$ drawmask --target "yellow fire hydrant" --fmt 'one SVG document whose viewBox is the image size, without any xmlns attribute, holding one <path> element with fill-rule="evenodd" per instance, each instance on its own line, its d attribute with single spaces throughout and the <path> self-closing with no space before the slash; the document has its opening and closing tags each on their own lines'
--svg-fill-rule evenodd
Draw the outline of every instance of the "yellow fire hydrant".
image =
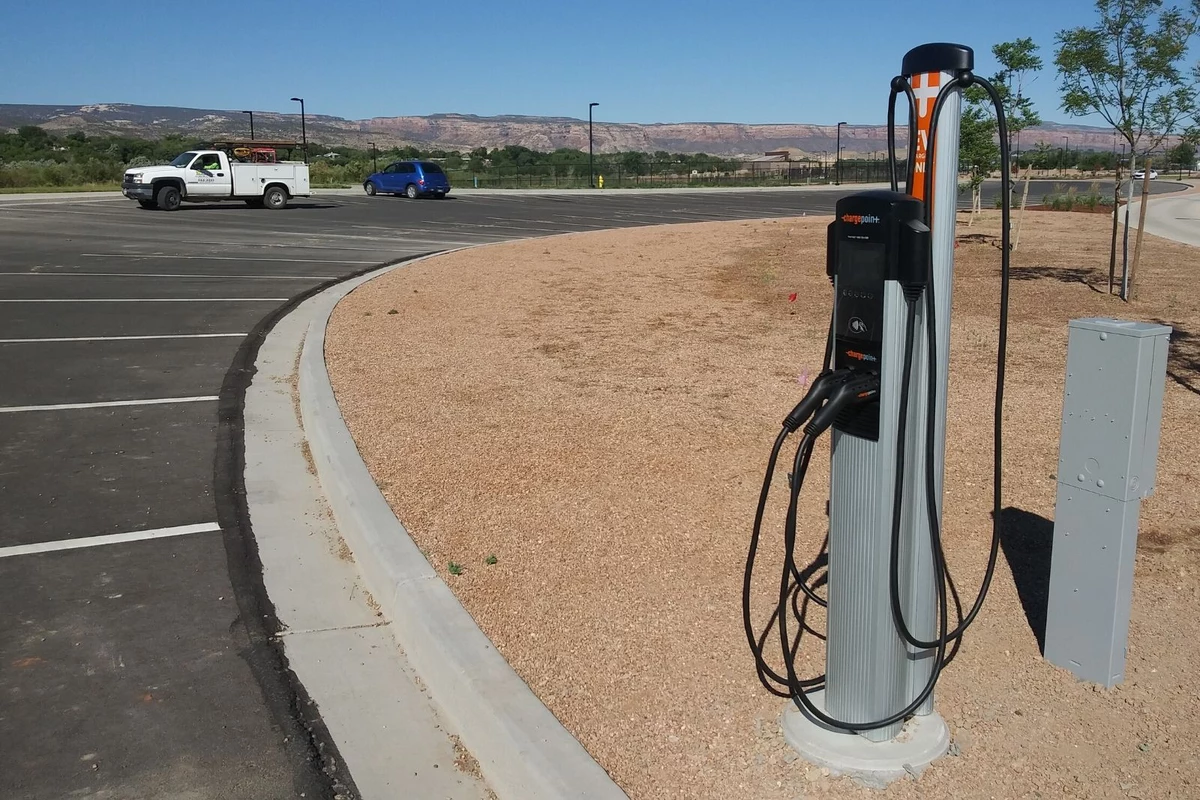
<svg viewBox="0 0 1200 800">
<path fill-rule="evenodd" d="M 601 176 L 598 176 L 598 187 L 601 189 L 605 188 L 604 187 L 604 180 L 603 175 L 599 175 Z"/>
</svg>

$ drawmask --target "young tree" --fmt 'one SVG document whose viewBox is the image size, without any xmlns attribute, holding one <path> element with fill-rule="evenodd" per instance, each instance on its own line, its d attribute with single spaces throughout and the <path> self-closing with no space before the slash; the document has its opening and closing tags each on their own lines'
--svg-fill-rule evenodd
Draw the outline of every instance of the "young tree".
<svg viewBox="0 0 1200 800">
<path fill-rule="evenodd" d="M 1170 161 L 1181 169 L 1186 169 L 1191 170 L 1195 167 L 1196 159 L 1196 146 L 1190 141 L 1185 139 L 1170 150 Z"/>
<path fill-rule="evenodd" d="M 1031 101 L 1024 93 L 1026 83 L 1036 80 L 1036 73 L 1043 68 L 1043 62 L 1038 53 L 1038 46 L 1029 38 L 1021 38 L 1016 40 L 995 45 L 992 49 L 993 55 L 1003 68 L 991 79 L 1003 101 L 1009 134 L 1009 145 L 1011 151 L 1014 137 L 1019 144 L 1020 131 L 1039 126 L 1042 121 Z"/>
<path fill-rule="evenodd" d="M 967 102 L 962 111 L 960 126 L 959 159 L 959 168 L 970 176 L 968 182 L 972 193 L 972 222 L 978 205 L 982 185 L 987 176 L 997 167 L 999 159 L 999 148 L 995 140 L 997 125 L 994 116 L 988 113 L 985 106 L 974 95 L 975 87 L 968 91 Z"/>
<path fill-rule="evenodd" d="M 1075 116 L 1097 114 L 1106 120 L 1130 147 L 1130 170 L 1135 169 L 1137 156 L 1151 152 L 1194 111 L 1194 82 L 1185 76 L 1181 68 L 1200 15 L 1200 0 L 1191 0 L 1188 10 L 1164 6 L 1162 0 L 1095 0 L 1099 18 L 1095 25 L 1058 31 L 1055 61 L 1063 94 L 1062 109 Z M 1121 298 L 1130 300 L 1133 269 L 1123 260 Z M 1126 205 L 1126 251 L 1128 242 L 1129 209 Z M 1131 181 L 1128 198 L 1131 203 L 1133 188 Z"/>
<path fill-rule="evenodd" d="M 1041 69 L 1042 61 L 1037 55 L 1037 46 L 1029 37 L 993 45 L 992 52 L 1002 68 L 991 79 L 1001 102 L 1008 127 L 1010 152 L 1013 139 L 1021 130 L 1038 125 L 1041 121 L 1030 100 L 1022 92 L 1029 75 Z M 994 107 L 988 94 L 980 87 L 974 86 L 965 91 L 965 105 L 962 113 L 960 143 L 960 165 L 968 174 L 973 199 L 972 208 L 977 208 L 982 185 L 987 176 L 999 166 L 999 148 L 994 140 L 998 130 Z M 1002 176 L 1006 189 L 1009 176 Z"/>
</svg>

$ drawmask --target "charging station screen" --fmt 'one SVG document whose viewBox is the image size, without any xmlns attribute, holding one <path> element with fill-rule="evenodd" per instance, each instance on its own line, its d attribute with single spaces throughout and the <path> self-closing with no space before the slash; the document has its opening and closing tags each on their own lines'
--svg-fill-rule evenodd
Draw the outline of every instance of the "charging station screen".
<svg viewBox="0 0 1200 800">
<path fill-rule="evenodd" d="M 837 279 L 838 293 L 837 304 L 838 336 L 876 342 L 881 341 L 883 321 L 883 292 L 887 261 L 886 244 L 859 240 L 843 240 L 838 243 L 839 261 Z"/>
<path fill-rule="evenodd" d="M 861 278 L 863 282 L 872 285 L 882 285 L 886 268 L 886 245 L 882 243 L 854 240 L 843 240 L 839 245 L 840 254 L 843 256 L 845 271 L 839 273 L 839 277 L 846 275 L 855 279 Z"/>
</svg>

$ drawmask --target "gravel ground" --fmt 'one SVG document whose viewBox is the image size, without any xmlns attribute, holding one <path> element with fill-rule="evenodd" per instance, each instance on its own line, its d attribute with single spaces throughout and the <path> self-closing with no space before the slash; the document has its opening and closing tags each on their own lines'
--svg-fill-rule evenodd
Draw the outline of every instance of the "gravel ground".
<svg viewBox="0 0 1200 800">
<path fill-rule="evenodd" d="M 338 400 L 365 459 L 396 513 L 476 620 L 537 694 L 633 798 L 981 798 L 1188 798 L 1200 796 L 1200 700 L 1192 683 L 1200 660 L 1197 583 L 1199 495 L 1192 490 L 1200 449 L 1200 309 L 1195 286 L 1196 250 L 1147 237 L 1141 298 L 1130 306 L 1106 295 L 1108 219 L 1100 215 L 1029 213 L 1014 262 L 1006 437 L 1006 546 L 987 605 L 939 686 L 937 705 L 952 729 L 959 755 L 943 759 L 921 777 L 875 793 L 806 765 L 783 744 L 777 722 L 784 703 L 758 685 L 740 625 L 740 590 L 745 551 L 764 461 L 781 419 L 819 367 L 831 296 L 824 270 L 824 218 L 716 223 L 581 234 L 471 250 L 406 267 L 361 287 L 338 306 L 327 338 L 327 357 Z M 1156 496 L 1144 503 L 1126 681 L 1113 691 L 1096 690 L 1041 660 L 1035 630 L 1041 623 L 1053 502 L 1068 319 L 1094 315 L 1163 320 L 1175 326 Z M 970 229 L 960 221 L 954 307 L 945 536 L 955 579 L 971 595 L 982 571 L 990 529 L 990 425 L 998 296 L 998 220 L 990 211 Z M 802 552 L 815 552 L 822 540 L 827 449 L 817 453 L 802 511 Z M 776 506 L 763 548 L 777 554 L 781 513 Z M 823 672 L 823 651 L 810 646 L 800 672 Z M 766 578 L 755 594 L 760 614 L 770 605 Z M 779 574 L 766 556 L 761 572 Z"/>
</svg>

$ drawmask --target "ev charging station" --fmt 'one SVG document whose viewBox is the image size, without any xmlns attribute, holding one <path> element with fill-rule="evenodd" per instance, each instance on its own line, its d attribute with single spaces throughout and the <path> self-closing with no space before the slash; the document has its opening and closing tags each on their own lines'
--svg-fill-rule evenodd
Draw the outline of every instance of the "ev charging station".
<svg viewBox="0 0 1200 800">
<path fill-rule="evenodd" d="M 900 75 L 892 80 L 888 114 L 892 190 L 867 191 L 841 198 L 828 234 L 827 268 L 835 297 L 823 371 L 785 421 L 772 451 L 757 512 L 744 583 L 743 616 L 760 679 L 773 694 L 790 699 L 783 719 L 784 737 L 808 761 L 879 783 L 922 769 L 948 750 L 948 726 L 934 710 L 934 688 L 941 670 L 954 655 L 958 639 L 976 616 L 987 593 L 999 546 L 1000 431 L 1008 299 L 1009 193 L 1004 191 L 1000 339 L 998 350 L 993 540 L 986 577 L 969 613 L 964 617 L 940 549 L 953 267 L 962 89 L 983 85 L 998 111 L 1003 176 L 1009 173 L 1003 103 L 989 83 L 973 75 L 973 51 L 964 45 L 938 43 L 920 46 L 905 54 Z M 755 632 L 750 609 L 751 577 L 772 475 L 785 438 L 802 431 L 788 481 L 790 491 L 778 605 L 765 632 Z M 807 571 L 796 565 L 797 505 L 815 440 L 828 430 L 831 437 L 830 494 L 828 506 L 827 597 L 819 597 Z M 793 615 L 800 596 L 827 608 L 826 673 L 820 678 L 799 678 L 794 667 L 800 625 Z M 906 191 L 899 191 L 894 109 L 901 94 L 909 101 Z M 951 627 L 947 586 L 954 598 L 958 621 Z M 782 656 L 783 672 L 771 668 Z"/>
</svg>

